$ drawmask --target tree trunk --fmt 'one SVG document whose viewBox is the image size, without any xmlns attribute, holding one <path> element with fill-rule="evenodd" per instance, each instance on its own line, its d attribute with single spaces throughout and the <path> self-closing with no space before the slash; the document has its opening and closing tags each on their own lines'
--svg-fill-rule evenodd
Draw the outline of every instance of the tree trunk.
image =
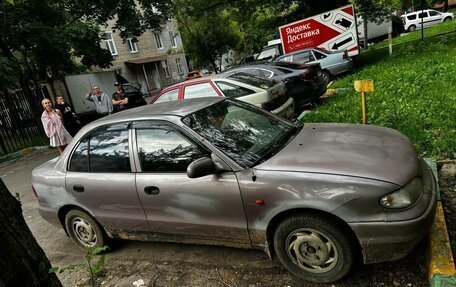
<svg viewBox="0 0 456 287">
<path fill-rule="evenodd" d="M 51 287 L 58 286 L 62 286 L 55 273 L 48 273 L 51 266 L 44 252 L 36 241 L 28 227 L 23 217 L 20 202 L 13 197 L 1 179 L 0 180 L 0 271 L 0 286 L 47 286 Z"/>
</svg>

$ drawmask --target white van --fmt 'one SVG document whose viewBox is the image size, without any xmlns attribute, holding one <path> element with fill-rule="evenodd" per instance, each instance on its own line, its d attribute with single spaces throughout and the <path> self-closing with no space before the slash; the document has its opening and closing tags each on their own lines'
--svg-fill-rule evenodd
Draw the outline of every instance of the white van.
<svg viewBox="0 0 456 287">
<path fill-rule="evenodd" d="M 423 28 L 429 27 L 447 21 L 454 19 L 454 13 L 443 13 L 433 10 L 427 9 L 429 10 L 422 10 L 408 13 L 401 15 L 402 22 L 403 20 L 405 30 L 409 32 L 415 31 L 417 28 L 421 28 L 421 24 L 423 21 Z"/>
</svg>

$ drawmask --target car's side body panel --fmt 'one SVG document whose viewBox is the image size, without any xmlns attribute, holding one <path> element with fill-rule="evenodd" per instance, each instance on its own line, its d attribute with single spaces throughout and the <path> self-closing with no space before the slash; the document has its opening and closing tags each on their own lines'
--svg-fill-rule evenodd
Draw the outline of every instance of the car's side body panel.
<svg viewBox="0 0 456 287">
<path fill-rule="evenodd" d="M 137 173 L 137 183 L 138 193 L 149 223 L 154 234 L 167 234 L 167 236 L 182 236 L 194 242 L 201 240 L 212 241 L 216 244 L 221 244 L 251 246 L 247 230 L 247 225 L 238 184 L 236 178 L 232 172 L 227 172 L 193 179 L 189 179 L 186 173 L 145 173 Z M 153 186 L 159 189 L 159 193 L 154 195 L 144 193 L 146 186 Z"/>
</svg>

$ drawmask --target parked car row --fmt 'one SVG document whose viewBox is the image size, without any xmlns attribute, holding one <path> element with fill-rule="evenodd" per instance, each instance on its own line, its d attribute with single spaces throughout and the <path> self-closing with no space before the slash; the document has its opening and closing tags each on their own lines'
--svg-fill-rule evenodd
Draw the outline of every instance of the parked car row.
<svg viewBox="0 0 456 287">
<path fill-rule="evenodd" d="M 292 118 L 303 106 L 317 101 L 327 91 L 328 75 L 327 69 L 323 72 L 319 63 L 304 64 L 281 61 L 276 61 L 271 63 L 249 64 L 233 68 L 215 76 L 201 77 L 176 84 L 164 89 L 152 100 L 151 104 L 175 100 L 180 100 L 201 97 L 221 96 L 238 99 L 258 106 L 286 118 Z M 341 68 L 330 66 L 331 71 L 341 71 Z"/>
</svg>

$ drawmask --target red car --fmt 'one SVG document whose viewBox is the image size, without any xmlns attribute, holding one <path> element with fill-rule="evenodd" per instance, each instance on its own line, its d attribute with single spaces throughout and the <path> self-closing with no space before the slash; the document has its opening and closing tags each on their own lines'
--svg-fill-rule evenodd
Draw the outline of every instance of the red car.
<svg viewBox="0 0 456 287">
<path fill-rule="evenodd" d="M 283 82 L 271 79 L 249 75 L 244 73 L 239 73 L 236 78 L 223 78 L 219 76 L 210 76 L 179 83 L 162 90 L 159 95 L 152 99 L 151 104 L 175 100 L 203 97 L 222 96 L 237 99 L 255 105 L 285 118 L 291 118 L 294 114 L 294 99 L 289 96 L 286 87 Z"/>
</svg>

